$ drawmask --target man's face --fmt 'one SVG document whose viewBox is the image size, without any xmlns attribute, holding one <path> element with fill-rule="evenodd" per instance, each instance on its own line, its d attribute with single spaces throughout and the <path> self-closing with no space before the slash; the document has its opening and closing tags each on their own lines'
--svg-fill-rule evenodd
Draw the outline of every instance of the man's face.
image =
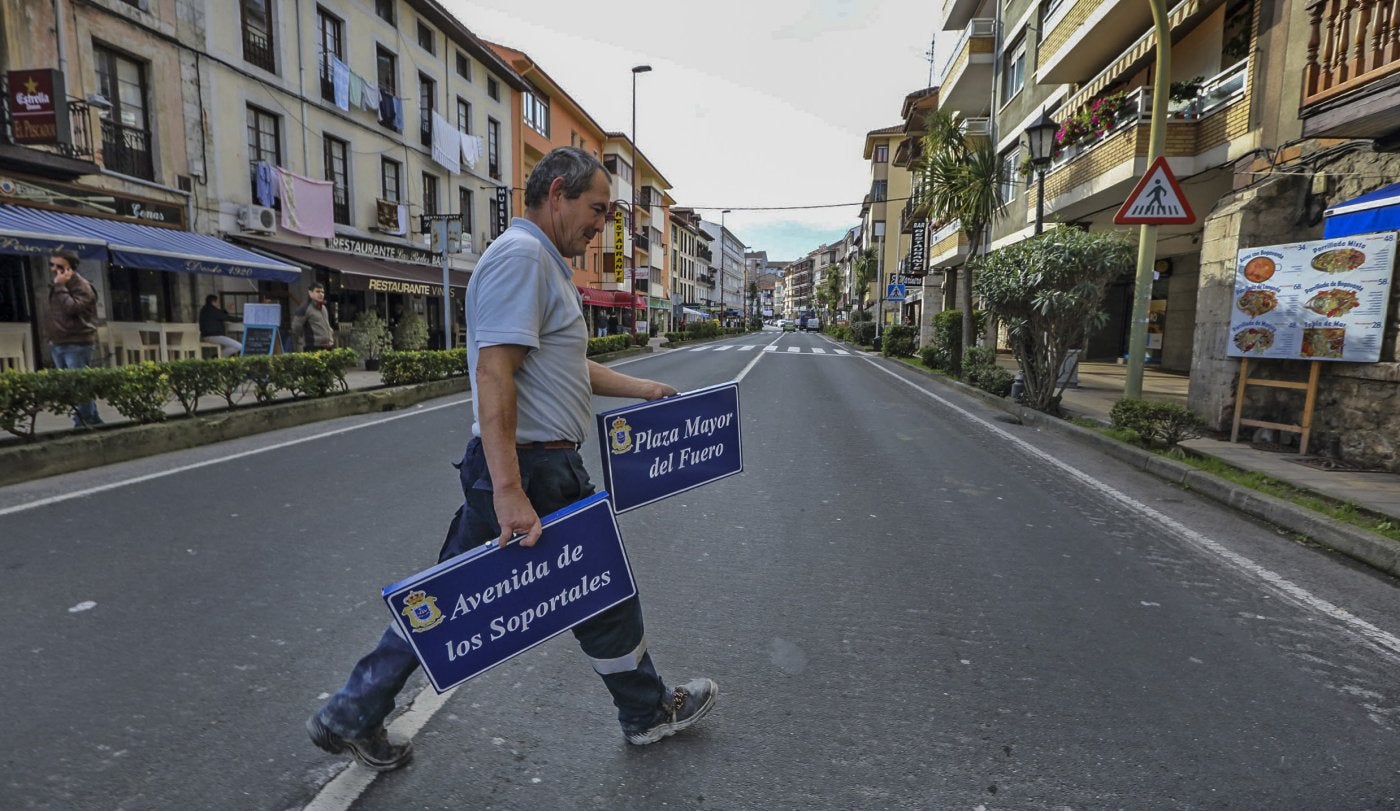
<svg viewBox="0 0 1400 811">
<path fill-rule="evenodd" d="M 564 257 L 569 258 L 583 255 L 596 234 L 605 227 L 611 207 L 607 177 L 604 172 L 599 171 L 594 174 L 590 188 L 574 200 L 565 197 L 561 181 L 551 188 L 551 218 L 557 248 Z"/>
<path fill-rule="evenodd" d="M 62 257 L 52 257 L 49 261 L 49 268 L 53 276 L 54 281 L 60 283 L 67 281 L 71 276 L 73 270 L 66 259 Z"/>
<path fill-rule="evenodd" d="M 312 300 L 318 303 L 322 303 L 324 299 L 325 293 L 323 288 L 313 288 L 308 292 Z"/>
</svg>

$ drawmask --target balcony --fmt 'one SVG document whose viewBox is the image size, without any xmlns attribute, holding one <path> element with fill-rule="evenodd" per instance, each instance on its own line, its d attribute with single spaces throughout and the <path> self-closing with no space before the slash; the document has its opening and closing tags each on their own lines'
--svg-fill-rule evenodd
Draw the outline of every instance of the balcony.
<svg viewBox="0 0 1400 811">
<path fill-rule="evenodd" d="M 102 143 L 102 163 L 104 167 L 113 172 L 149 180 L 154 180 L 153 162 L 150 147 L 150 133 L 144 130 L 129 127 L 107 120 L 101 120 Z"/>
<path fill-rule="evenodd" d="M 271 73 L 276 73 L 275 59 L 270 34 L 250 28 L 245 26 L 243 30 L 243 52 L 244 60 Z"/>
<path fill-rule="evenodd" d="M 924 197 L 924 190 L 921 183 L 911 194 L 901 212 L 901 233 L 912 233 L 917 225 L 921 223 L 925 224 L 928 216 L 930 205 Z"/>
<path fill-rule="evenodd" d="M 943 29 L 949 31 L 961 29 L 971 20 L 981 0 L 944 0 L 942 7 Z"/>
<path fill-rule="evenodd" d="M 1115 94 L 1106 99 L 1111 114 L 1105 117 L 1101 105 L 1099 127 L 1077 136 L 1063 121 L 1061 131 L 1069 136 L 1054 159 L 1045 179 L 1046 211 L 1068 221 L 1105 214 L 1110 217 L 1145 170 L 1154 94 L 1145 86 L 1125 95 Z M 1249 61 L 1243 60 L 1204 82 L 1194 98 L 1169 102 L 1165 152 L 1178 179 L 1197 175 L 1248 151 Z M 1187 185 L 1193 208 L 1207 211 L 1213 186 L 1205 181 Z M 1069 100 L 1081 109 L 1093 107 L 1091 102 L 1077 98 Z M 1027 211 L 1027 222 L 1033 221 L 1034 211 Z"/>
<path fill-rule="evenodd" d="M 702 245 L 697 246 L 695 254 L 696 258 L 708 262 L 713 260 L 713 252 L 709 247 Z"/>
<path fill-rule="evenodd" d="M 960 220 L 952 220 L 934 232 L 929 239 L 928 261 L 930 268 L 954 266 L 961 266 L 967 258 L 969 244 L 967 236 L 962 230 Z"/>
<path fill-rule="evenodd" d="M 1400 111 L 1400 49 L 1397 45 L 1393 4 L 1376 0 L 1313 0 L 1306 6 L 1311 28 L 1302 86 L 1302 102 L 1299 110 L 1304 136 L 1377 139 L 1392 136 L 1398 130 L 1397 115 Z"/>
<path fill-rule="evenodd" d="M 1139 0 L 1061 0 L 1048 10 L 1043 24 L 1045 33 L 1038 46 L 1036 81 L 1041 84 L 1076 84 L 1088 81 L 1127 50 L 1146 33 L 1156 43 L 1150 4 Z M 1171 26 L 1175 28 L 1174 20 L 1183 18 L 1207 5 L 1216 5 L 1207 0 L 1186 0 L 1170 12 Z"/>
<path fill-rule="evenodd" d="M 995 55 L 995 20 L 991 18 L 976 18 L 968 23 L 941 74 L 938 108 L 949 111 L 957 111 L 969 115 L 986 115 L 990 110 L 992 96 Z"/>
<path fill-rule="evenodd" d="M 633 234 L 633 250 L 648 251 L 650 250 L 650 243 L 648 237 L 638 234 Z"/>
</svg>

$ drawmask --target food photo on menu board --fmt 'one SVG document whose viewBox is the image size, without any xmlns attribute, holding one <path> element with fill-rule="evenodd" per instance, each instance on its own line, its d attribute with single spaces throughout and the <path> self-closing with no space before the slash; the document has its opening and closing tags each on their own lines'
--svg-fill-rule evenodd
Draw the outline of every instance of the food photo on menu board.
<svg viewBox="0 0 1400 811">
<path fill-rule="evenodd" d="M 1248 248 L 1239 250 L 1230 325 L 1229 357 L 1374 362 L 1379 361 L 1394 261 L 1395 233 L 1389 232 L 1342 238 Z"/>
</svg>

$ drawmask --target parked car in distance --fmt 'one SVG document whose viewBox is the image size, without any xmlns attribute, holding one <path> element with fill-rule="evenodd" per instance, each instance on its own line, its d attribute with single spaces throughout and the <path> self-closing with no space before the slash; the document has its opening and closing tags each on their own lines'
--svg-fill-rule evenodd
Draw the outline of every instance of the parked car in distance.
<svg viewBox="0 0 1400 811">
<path fill-rule="evenodd" d="M 794 321 L 790 319 L 781 319 L 779 324 L 783 332 L 792 331 L 796 331 L 797 327 Z"/>
<path fill-rule="evenodd" d="M 809 314 L 801 317 L 798 322 L 798 328 L 803 331 L 815 331 L 819 332 L 821 328 L 821 322 L 819 317 L 814 314 Z"/>
</svg>

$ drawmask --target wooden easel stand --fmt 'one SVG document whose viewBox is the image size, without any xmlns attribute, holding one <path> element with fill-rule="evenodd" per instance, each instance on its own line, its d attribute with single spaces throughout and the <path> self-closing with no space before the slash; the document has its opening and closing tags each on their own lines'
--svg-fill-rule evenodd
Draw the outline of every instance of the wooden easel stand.
<svg viewBox="0 0 1400 811">
<path fill-rule="evenodd" d="M 1300 455 L 1306 455 L 1309 443 L 1318 382 L 1320 374 L 1321 361 L 1311 361 L 1307 382 L 1256 378 L 1249 378 L 1249 358 L 1242 358 L 1239 375 L 1231 436 L 1231 443 L 1237 443 L 1240 426 L 1260 427 L 1300 434 Z M 1300 390 L 1305 392 L 1305 400 L 1300 424 L 1287 424 L 1242 418 L 1246 389 L 1250 386 Z"/>
</svg>

